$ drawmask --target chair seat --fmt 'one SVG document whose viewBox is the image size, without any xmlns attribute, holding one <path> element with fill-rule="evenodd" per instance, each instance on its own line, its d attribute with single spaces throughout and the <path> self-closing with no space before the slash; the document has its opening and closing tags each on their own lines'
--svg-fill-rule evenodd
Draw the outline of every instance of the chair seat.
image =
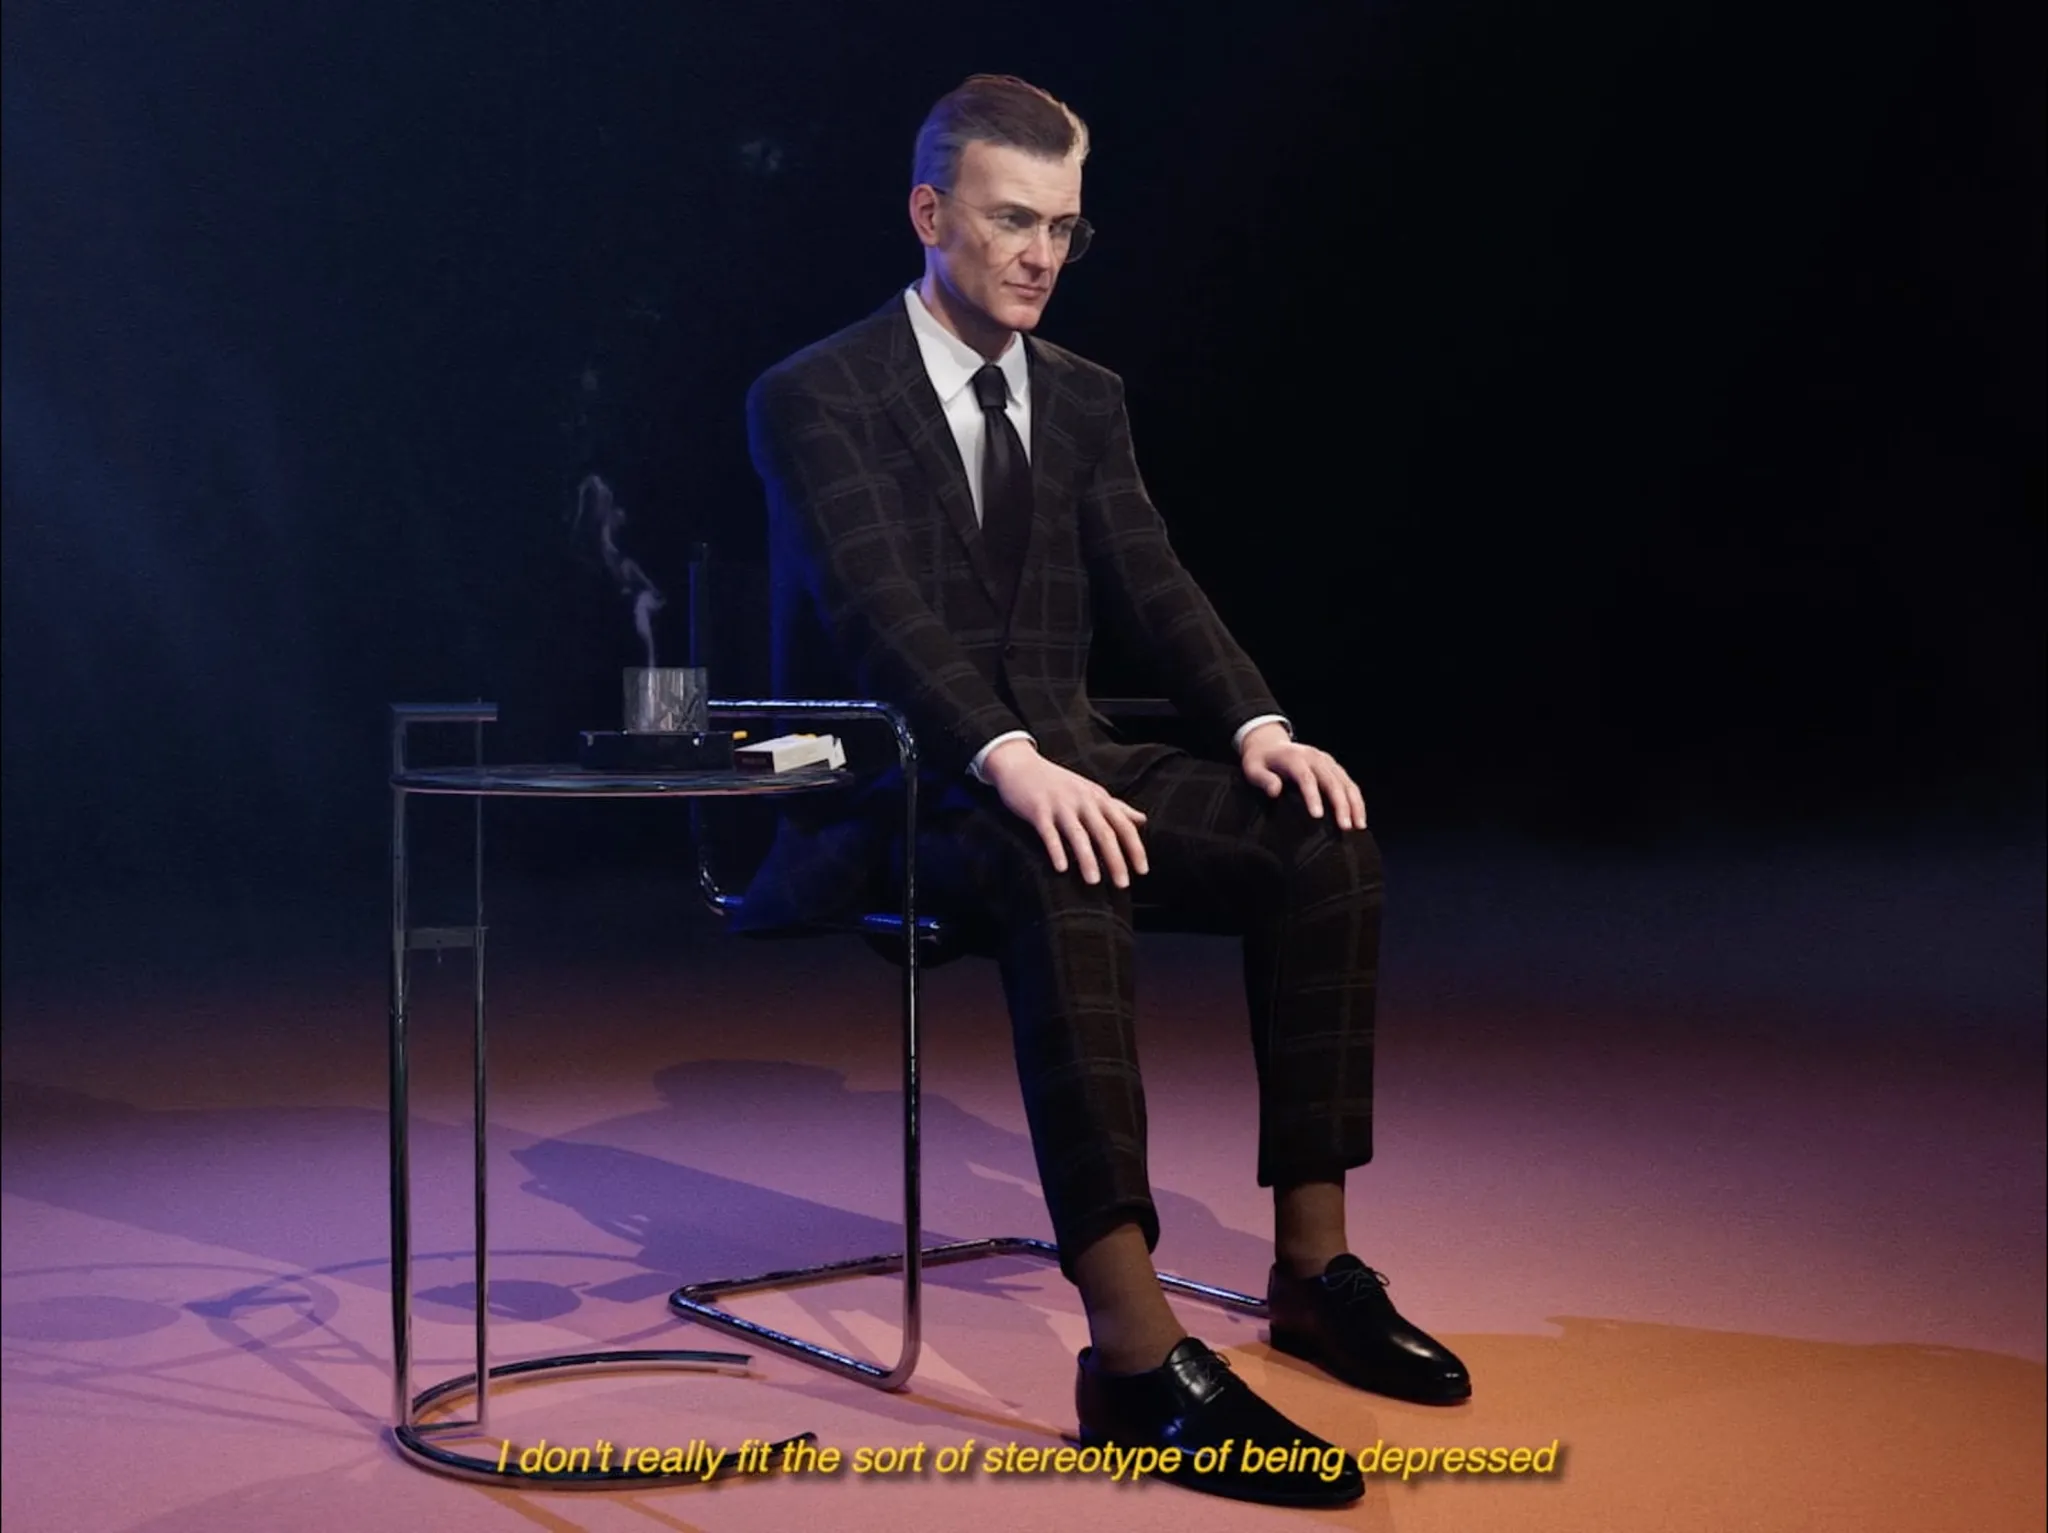
<svg viewBox="0 0 2048 1533">
<path fill-rule="evenodd" d="M 993 960 L 997 955 L 995 934 L 989 923 L 944 910 L 917 917 L 920 946 L 920 966 L 929 970 L 968 956 Z M 876 910 L 839 923 L 813 924 L 748 932 L 743 935 L 757 939 L 776 940 L 832 935 L 857 935 L 877 954 L 900 968 L 904 960 L 902 913 Z M 1133 905 L 1134 928 L 1142 932 L 1227 936 L 1241 935 L 1236 929 L 1221 924 L 1193 922 L 1159 904 L 1139 899 Z M 735 917 L 744 905 L 744 895 L 721 893 L 715 903 L 721 915 Z"/>
</svg>

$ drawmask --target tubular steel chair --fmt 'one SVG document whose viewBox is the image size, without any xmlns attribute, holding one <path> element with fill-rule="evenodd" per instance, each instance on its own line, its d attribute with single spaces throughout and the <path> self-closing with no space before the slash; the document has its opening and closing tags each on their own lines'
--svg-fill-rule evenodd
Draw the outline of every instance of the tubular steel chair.
<svg viewBox="0 0 2048 1533">
<path fill-rule="evenodd" d="M 902 1106 L 903 1249 L 876 1255 L 685 1285 L 669 1297 L 675 1313 L 874 1387 L 893 1390 L 908 1384 L 920 1356 L 922 1319 L 922 1276 L 924 1268 L 997 1256 L 1026 1256 L 1058 1262 L 1054 1243 L 1025 1235 L 994 1236 L 928 1246 L 923 1244 L 920 1119 L 920 979 L 924 969 L 976 951 L 960 922 L 920 909 L 916 859 L 918 749 L 910 727 L 899 711 L 883 703 L 859 700 L 816 701 L 766 700 L 711 702 L 713 717 L 786 715 L 818 720 L 881 719 L 892 731 L 905 785 L 903 890 L 901 908 L 868 913 L 834 930 L 864 937 L 900 967 Z M 739 1316 L 720 1304 L 728 1296 L 843 1277 L 899 1271 L 903 1274 L 901 1347 L 896 1362 L 883 1367 Z M 1262 1298 L 1163 1272 L 1159 1278 L 1166 1290 L 1260 1316 L 1267 1309 Z M 721 887 L 712 869 L 709 845 L 700 821 L 696 838 L 700 892 L 713 912 L 725 918 L 740 910 L 744 897 Z M 1109 717 L 1173 717 L 1171 705 L 1155 700 L 1098 700 L 1097 707 Z M 1166 929 L 1168 924 L 1141 906 L 1136 912 L 1140 929 Z"/>
</svg>

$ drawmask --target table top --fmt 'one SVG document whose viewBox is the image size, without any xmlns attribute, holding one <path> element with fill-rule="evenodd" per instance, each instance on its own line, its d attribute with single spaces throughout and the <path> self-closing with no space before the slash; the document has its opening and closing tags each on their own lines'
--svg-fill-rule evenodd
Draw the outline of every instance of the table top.
<svg viewBox="0 0 2048 1533">
<path fill-rule="evenodd" d="M 400 791 L 478 797 L 509 796 L 542 797 L 719 797 L 787 795 L 849 785 L 856 780 L 853 773 L 820 765 L 773 773 L 742 772 L 728 769 L 677 771 L 598 771 L 571 764 L 518 764 L 410 769 L 391 778 L 392 786 Z"/>
</svg>

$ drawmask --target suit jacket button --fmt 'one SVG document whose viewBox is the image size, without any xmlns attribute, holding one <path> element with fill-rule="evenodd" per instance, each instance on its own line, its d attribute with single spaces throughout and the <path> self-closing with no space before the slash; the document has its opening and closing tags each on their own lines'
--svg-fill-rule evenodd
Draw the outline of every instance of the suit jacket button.
<svg viewBox="0 0 2048 1533">
<path fill-rule="evenodd" d="M 1006 642 L 1002 651 L 1004 659 L 1015 659 L 1017 652 L 1017 645 L 1013 642 Z"/>
</svg>

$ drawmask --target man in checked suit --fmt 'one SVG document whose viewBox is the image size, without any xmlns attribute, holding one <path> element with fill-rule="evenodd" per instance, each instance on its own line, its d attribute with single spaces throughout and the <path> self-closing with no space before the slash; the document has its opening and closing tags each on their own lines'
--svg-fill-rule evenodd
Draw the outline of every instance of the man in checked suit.
<svg viewBox="0 0 2048 1533">
<path fill-rule="evenodd" d="M 917 137 L 908 215 L 925 254 L 923 278 L 866 318 L 768 370 L 747 400 L 751 447 L 768 492 L 775 563 L 778 688 L 879 696 L 906 710 L 921 743 L 930 828 L 919 840 L 924 886 L 985 922 L 1000 964 L 1033 1144 L 1065 1274 L 1079 1287 L 1094 1343 L 1080 1358 L 1077 1403 L 1083 1440 L 1126 1444 L 1321 1443 L 1260 1400 L 1174 1318 L 1150 1263 L 1159 1228 L 1147 1177 L 1145 1111 L 1134 1041 L 1132 894 L 1241 931 L 1260 1101 L 1257 1179 L 1275 1195 L 1276 1260 L 1269 1279 L 1274 1343 L 1361 1387 L 1411 1400 L 1453 1404 L 1471 1393 L 1463 1364 L 1393 1310 L 1380 1275 L 1347 1252 L 1345 1172 L 1368 1161 L 1381 867 L 1358 787 L 1331 756 L 1296 739 L 1265 682 L 1179 561 L 1137 472 L 1119 378 L 1033 334 L 1064 266 L 1082 256 L 1093 233 L 1080 211 L 1086 129 L 1067 107 L 1022 80 L 976 75 L 936 104 Z M 787 821 L 744 905 L 756 928 L 840 917 L 887 901 L 892 819 L 869 801 L 830 818 Z M 1212 757 L 1116 739 L 1087 696 L 1089 646 L 1097 613 L 1118 617 L 1141 642 L 1183 715 L 1213 737 Z M 1197 1489 L 1289 1504 L 1341 1504 L 1363 1493 L 1359 1474 L 1324 1461 L 1294 1473 L 1180 1475 Z"/>
</svg>

